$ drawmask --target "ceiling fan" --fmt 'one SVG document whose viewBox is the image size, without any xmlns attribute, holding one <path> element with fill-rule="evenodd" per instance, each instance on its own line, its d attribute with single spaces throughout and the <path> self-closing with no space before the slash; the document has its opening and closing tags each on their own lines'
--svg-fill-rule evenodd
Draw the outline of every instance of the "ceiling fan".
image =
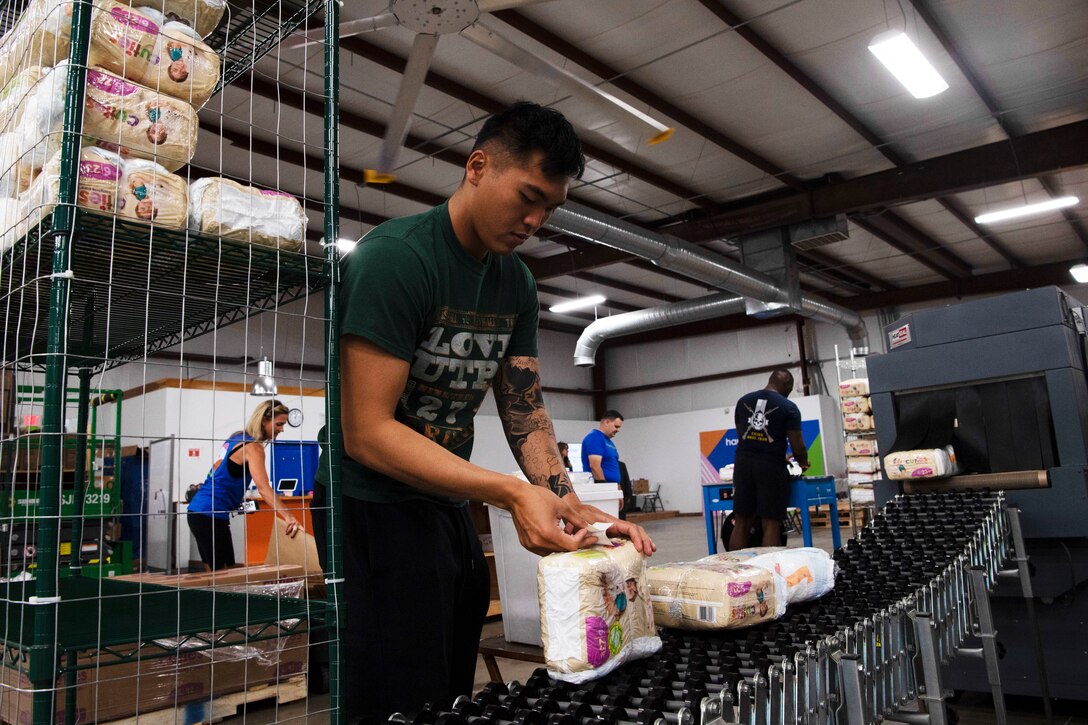
<svg viewBox="0 0 1088 725">
<path fill-rule="evenodd" d="M 371 183 L 393 182 L 396 159 L 408 133 L 412 113 L 440 36 L 455 33 L 530 73 L 538 76 L 572 95 L 621 113 L 651 130 L 650 145 L 669 139 L 673 130 L 617 97 L 519 46 L 488 27 L 481 20 L 486 13 L 536 4 L 550 0 L 390 0 L 388 11 L 381 14 L 340 23 L 339 36 L 344 38 L 396 26 L 408 28 L 416 33 L 389 121 L 376 167 L 366 170 L 366 182 Z M 286 48 L 299 48 L 324 41 L 324 30 L 320 28 L 292 35 L 283 43 Z"/>
</svg>

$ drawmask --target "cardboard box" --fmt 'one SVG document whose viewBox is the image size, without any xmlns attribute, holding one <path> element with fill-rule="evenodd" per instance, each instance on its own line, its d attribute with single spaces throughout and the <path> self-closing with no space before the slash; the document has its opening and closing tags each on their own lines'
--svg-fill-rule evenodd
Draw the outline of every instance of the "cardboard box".
<svg viewBox="0 0 1088 725">
<path fill-rule="evenodd" d="M 648 479 L 640 478 L 640 479 L 631 479 L 632 492 L 635 494 L 644 494 L 650 492 L 649 482 Z"/>
</svg>

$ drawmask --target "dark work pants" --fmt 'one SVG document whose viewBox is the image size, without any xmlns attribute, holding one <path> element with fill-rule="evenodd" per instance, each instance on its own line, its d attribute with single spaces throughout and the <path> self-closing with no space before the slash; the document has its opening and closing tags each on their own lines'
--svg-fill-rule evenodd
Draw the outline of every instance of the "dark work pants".
<svg viewBox="0 0 1088 725">
<path fill-rule="evenodd" d="M 470 695 L 475 675 L 479 638 L 491 595 L 488 569 L 467 506 L 451 507 L 420 500 L 388 504 L 367 503 L 343 496 L 341 504 L 343 527 L 343 567 L 346 625 L 340 636 L 346 662 L 340 691 L 347 722 L 379 723 L 395 712 L 412 713 L 428 702 L 449 704 L 460 694 Z M 324 516 L 313 516 L 319 547 L 325 537 Z M 319 507 L 319 487 L 315 487 L 315 514 Z"/>
</svg>

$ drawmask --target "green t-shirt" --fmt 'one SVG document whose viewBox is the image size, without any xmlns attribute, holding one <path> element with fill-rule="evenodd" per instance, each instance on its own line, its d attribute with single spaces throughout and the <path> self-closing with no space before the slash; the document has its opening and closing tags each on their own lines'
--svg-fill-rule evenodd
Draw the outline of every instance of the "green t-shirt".
<svg viewBox="0 0 1088 725">
<path fill-rule="evenodd" d="M 488 254 L 482 263 L 467 253 L 455 237 L 446 203 L 424 213 L 387 222 L 372 230 L 342 262 L 340 335 L 357 335 L 410 364 L 409 378 L 395 412 L 396 419 L 467 461 L 471 455 L 474 432 L 473 419 L 502 361 L 507 356 L 537 356 L 536 335 L 539 309 L 535 281 L 519 257 Z M 342 463 L 343 491 L 346 496 L 373 502 L 393 502 L 422 497 L 450 504 L 463 502 L 406 485 L 344 456 Z M 350 390 L 351 381 L 342 380 L 343 390 Z"/>
</svg>

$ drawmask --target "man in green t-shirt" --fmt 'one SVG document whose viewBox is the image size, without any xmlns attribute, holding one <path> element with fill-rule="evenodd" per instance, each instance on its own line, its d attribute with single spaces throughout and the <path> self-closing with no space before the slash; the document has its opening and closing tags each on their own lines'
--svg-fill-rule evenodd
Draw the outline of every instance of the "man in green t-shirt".
<svg viewBox="0 0 1088 725">
<path fill-rule="evenodd" d="M 386 222 L 369 233 L 343 263 L 340 343 L 342 371 L 344 571 L 347 626 L 343 636 L 347 671 L 341 688 L 347 718 L 376 723 L 396 711 L 410 713 L 429 701 L 445 702 L 472 689 L 480 632 L 489 601 L 489 574 L 465 500 L 480 500 L 511 512 L 522 545 L 538 554 L 579 549 L 597 541 L 585 529 L 591 523 L 610 522 L 609 535 L 628 536 L 643 553 L 651 555 L 655 545 L 640 527 L 617 519 L 579 501 L 569 482 L 542 397 L 537 352 L 538 301 L 534 278 L 514 253 L 566 199 L 569 181 L 582 175 L 585 163 L 575 130 L 559 112 L 528 103 L 518 103 L 486 121 L 467 160 L 464 180 L 447 202 L 419 215 Z M 474 415 L 491 387 L 511 450 L 531 484 L 470 464 Z"/>
</svg>

